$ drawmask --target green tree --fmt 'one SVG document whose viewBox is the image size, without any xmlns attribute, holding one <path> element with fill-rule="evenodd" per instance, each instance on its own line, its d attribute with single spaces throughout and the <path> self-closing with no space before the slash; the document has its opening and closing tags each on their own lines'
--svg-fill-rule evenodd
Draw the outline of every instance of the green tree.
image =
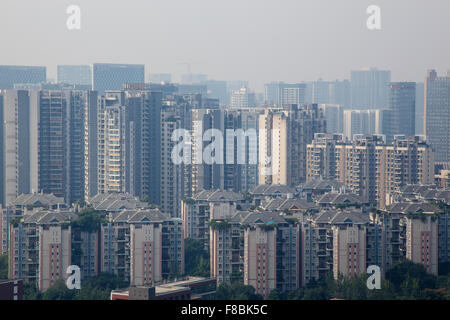
<svg viewBox="0 0 450 320">
<path fill-rule="evenodd" d="M 42 294 L 34 283 L 33 283 L 28 282 L 23 284 L 23 300 L 41 300 L 42 298 Z"/>
<path fill-rule="evenodd" d="M 5 253 L 4 255 L 0 255 L 0 279 L 7 279 L 8 277 L 8 257 Z"/>
<path fill-rule="evenodd" d="M 210 275 L 209 253 L 205 250 L 202 242 L 194 239 L 187 238 L 185 241 L 185 272 L 187 275 L 209 277 Z"/>
<path fill-rule="evenodd" d="M 261 300 L 264 298 L 260 295 L 255 293 L 254 287 L 248 285 L 244 285 L 242 282 L 237 281 L 233 283 L 221 283 L 218 287 L 216 293 L 216 299 L 219 300 Z"/>
<path fill-rule="evenodd" d="M 278 290 L 279 289 L 273 289 L 269 294 L 267 298 L 267 300 L 285 300 L 285 295 Z"/>
<path fill-rule="evenodd" d="M 76 290 L 72 290 L 67 288 L 66 283 L 63 279 L 59 279 L 61 280 L 58 280 L 42 294 L 42 299 L 45 300 L 74 300 L 74 299 L 76 295 Z"/>
<path fill-rule="evenodd" d="M 91 232 L 91 233 L 99 231 L 102 223 L 106 223 L 106 219 L 104 214 L 92 208 L 88 208 L 83 210 L 78 213 L 78 219 L 71 223 L 72 228 L 76 229 L 80 229 L 82 231 Z"/>
<path fill-rule="evenodd" d="M 406 259 L 392 266 L 386 273 L 386 278 L 393 286 L 394 290 L 399 298 L 406 299 L 424 299 L 424 289 L 435 289 L 437 278 L 433 275 L 428 273 L 422 264 L 414 263 Z"/>
<path fill-rule="evenodd" d="M 89 279 L 84 283 L 81 284 L 81 289 L 77 291 L 75 299 L 80 300 L 109 300 L 111 291 L 117 289 L 128 287 L 128 283 L 121 280 L 117 275 L 106 273 L 102 273 L 97 276 Z"/>
</svg>

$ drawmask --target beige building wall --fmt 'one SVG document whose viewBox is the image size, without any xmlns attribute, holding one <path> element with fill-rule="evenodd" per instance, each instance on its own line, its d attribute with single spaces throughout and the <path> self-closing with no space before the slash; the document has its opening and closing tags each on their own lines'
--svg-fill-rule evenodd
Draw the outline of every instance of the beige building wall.
<svg viewBox="0 0 450 320">
<path fill-rule="evenodd" d="M 438 271 L 438 223 L 437 219 L 433 221 L 433 217 L 427 215 L 422 222 L 422 218 L 407 219 L 406 224 L 406 258 L 414 262 L 423 264 L 427 272 L 437 275 Z"/>
<path fill-rule="evenodd" d="M 39 278 L 38 282 L 40 291 L 44 291 L 55 283 L 58 279 L 67 279 L 67 275 L 66 273 L 67 267 L 71 265 L 71 228 L 64 229 L 59 226 L 40 226 L 39 229 Z"/>
<path fill-rule="evenodd" d="M 336 280 L 341 275 L 348 277 L 356 276 L 366 272 L 366 231 L 364 227 L 354 226 L 338 227 L 340 226 L 332 226 L 333 234 L 333 273 Z"/>
<path fill-rule="evenodd" d="M 152 284 L 162 280 L 162 265 L 161 267 L 162 253 L 161 249 L 162 247 L 162 237 L 160 228 L 157 228 L 152 224 L 133 225 L 130 226 L 131 249 L 130 256 L 130 284 L 138 286 Z"/>
<path fill-rule="evenodd" d="M 270 293 L 270 291 L 276 288 L 276 230 L 265 231 L 256 226 L 256 230 L 246 229 L 244 237 L 244 250 L 245 254 L 244 263 L 244 284 L 253 286 L 256 293 L 266 296 Z"/>
<path fill-rule="evenodd" d="M 286 115 L 282 112 L 273 113 L 268 108 L 264 114 L 259 116 L 259 161 L 258 176 L 260 184 L 288 184 L 288 154 L 287 150 L 289 146 L 288 135 L 288 120 Z"/>
</svg>

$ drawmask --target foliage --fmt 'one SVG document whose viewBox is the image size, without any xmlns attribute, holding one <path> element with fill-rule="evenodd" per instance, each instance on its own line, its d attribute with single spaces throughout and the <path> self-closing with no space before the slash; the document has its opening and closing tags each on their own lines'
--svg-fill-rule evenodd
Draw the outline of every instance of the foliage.
<svg viewBox="0 0 450 320">
<path fill-rule="evenodd" d="M 275 224 L 258 224 L 257 226 L 262 230 L 268 232 L 274 230 L 276 226 Z"/>
<path fill-rule="evenodd" d="M 299 219 L 298 218 L 290 217 L 289 218 L 285 218 L 285 219 L 289 224 L 293 224 L 294 225 L 298 223 L 299 221 Z"/>
<path fill-rule="evenodd" d="M 183 202 L 187 204 L 194 204 L 195 202 L 195 200 L 191 198 L 187 198 L 183 199 Z"/>
<path fill-rule="evenodd" d="M 109 300 L 111 291 L 115 289 L 124 288 L 128 287 L 129 284 L 124 282 L 116 275 L 106 273 L 102 273 L 97 276 L 90 278 L 84 284 L 82 281 L 80 290 L 75 289 L 71 290 L 67 288 L 65 280 L 62 279 L 57 281 L 43 293 L 40 293 L 37 287 L 31 283 L 24 284 L 24 299 L 27 300 L 103 300 Z"/>
<path fill-rule="evenodd" d="M 214 219 L 212 219 L 209 223 L 210 227 L 214 230 L 225 230 L 229 228 L 230 226 L 228 220 L 220 221 L 218 221 Z"/>
<path fill-rule="evenodd" d="M 17 217 L 15 218 L 14 218 L 10 220 L 10 224 L 11 224 L 15 227 L 19 226 L 17 225 L 21 223 L 22 217 Z"/>
<path fill-rule="evenodd" d="M 72 229 L 79 229 L 82 231 L 90 232 L 91 233 L 99 231 L 102 223 L 106 223 L 106 219 L 104 215 L 98 211 L 97 211 L 92 208 L 88 208 L 83 210 L 78 213 L 78 219 L 71 222 Z"/>
<path fill-rule="evenodd" d="M 83 284 L 83 282 L 81 286 L 81 290 L 78 290 L 75 299 L 78 300 L 109 300 L 111 291 L 117 289 L 128 287 L 128 283 L 124 282 L 117 276 L 112 274 L 106 273 L 102 273 L 97 276 L 89 279 Z"/>
<path fill-rule="evenodd" d="M 179 270 L 179 269 L 178 265 L 174 262 L 172 262 L 169 267 L 169 274 L 166 276 L 164 277 L 167 278 L 169 280 L 173 280 L 181 277 L 182 275 Z"/>
<path fill-rule="evenodd" d="M 185 271 L 186 275 L 197 276 L 210 277 L 209 253 L 206 251 L 202 242 L 194 239 L 187 238 L 184 243 L 185 253 Z"/>
<path fill-rule="evenodd" d="M 246 191 L 248 192 L 244 192 L 243 194 L 243 198 L 248 202 L 251 202 L 253 200 L 253 196 L 249 193 L 251 192 Z"/>
<path fill-rule="evenodd" d="M 255 293 L 255 289 L 251 286 L 245 285 L 241 282 L 237 282 L 230 283 L 221 283 L 218 287 L 216 293 L 216 299 L 219 300 L 261 300 L 264 298 L 260 295 Z"/>
<path fill-rule="evenodd" d="M 8 257 L 5 253 L 4 255 L 0 255 L 0 279 L 7 279 L 8 277 Z"/>
<path fill-rule="evenodd" d="M 28 282 L 23 284 L 23 300 L 41 300 L 42 298 L 42 294 L 34 283 L 30 283 Z"/>
<path fill-rule="evenodd" d="M 437 277 L 431 274 L 427 273 L 423 265 L 414 263 L 408 260 L 404 260 L 399 262 L 387 270 L 385 279 L 381 282 L 381 289 L 368 290 L 367 285 L 367 280 L 368 276 L 364 274 L 358 277 L 340 277 L 336 281 L 331 274 L 321 280 L 312 282 L 307 285 L 296 290 L 282 293 L 277 290 L 271 291 L 267 299 L 276 300 L 280 299 L 299 300 L 321 300 L 328 299 L 363 300 L 435 300 L 450 299 L 450 275 L 447 274 Z"/>
<path fill-rule="evenodd" d="M 59 280 L 58 280 L 42 294 L 42 299 L 45 300 L 74 300 L 77 291 L 69 289 L 68 290 L 65 280 L 61 279 Z"/>
</svg>

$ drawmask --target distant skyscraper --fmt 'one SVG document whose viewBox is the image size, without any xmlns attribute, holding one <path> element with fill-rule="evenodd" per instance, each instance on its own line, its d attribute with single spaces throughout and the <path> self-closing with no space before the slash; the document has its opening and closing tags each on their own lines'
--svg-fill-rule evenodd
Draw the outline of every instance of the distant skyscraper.
<svg viewBox="0 0 450 320">
<path fill-rule="evenodd" d="M 57 73 L 58 83 L 64 83 L 78 85 L 87 85 L 92 86 L 92 74 L 91 67 L 87 65 L 57 65 Z"/>
<path fill-rule="evenodd" d="M 420 83 L 416 83 L 416 105 L 415 110 L 416 114 L 415 129 L 417 135 L 421 135 L 424 134 L 424 127 L 423 129 L 424 123 L 424 83 L 422 82 Z"/>
<path fill-rule="evenodd" d="M 344 107 L 340 105 L 333 105 L 323 104 L 318 106 L 322 109 L 325 117 L 326 119 L 326 125 L 327 133 L 342 133 L 343 131 L 343 115 Z"/>
<path fill-rule="evenodd" d="M 229 94 L 230 93 L 235 90 L 238 90 L 242 88 L 249 88 L 249 82 L 245 80 L 234 80 L 232 81 L 227 81 L 227 86 Z"/>
<path fill-rule="evenodd" d="M 202 97 L 206 98 L 207 94 L 207 86 L 204 84 L 180 84 L 182 85 L 178 85 L 178 94 L 182 95 L 189 94 L 200 94 L 203 96 Z"/>
<path fill-rule="evenodd" d="M 332 86 L 333 82 L 324 81 L 320 78 L 319 80 L 312 83 L 312 103 L 323 104 L 327 104 L 332 103 L 331 100 Z"/>
<path fill-rule="evenodd" d="M 373 68 L 354 71 L 351 71 L 351 104 L 354 109 L 380 109 L 386 107 L 388 100 L 388 86 L 391 81 L 391 76 L 390 71 L 380 70 Z"/>
<path fill-rule="evenodd" d="M 388 106 L 392 111 L 391 124 L 389 132 L 385 132 L 387 139 L 388 144 L 393 140 L 393 136 L 398 134 L 407 135 L 415 135 L 415 108 L 416 86 L 415 82 L 393 82 L 389 84 L 388 99 Z"/>
<path fill-rule="evenodd" d="M 145 65 L 119 64 L 109 64 L 97 63 L 93 65 L 93 84 L 94 90 L 98 91 L 99 94 L 103 94 L 107 90 L 121 90 L 124 83 L 145 83 Z"/>
<path fill-rule="evenodd" d="M 272 83 L 265 84 L 264 93 L 264 99 L 265 103 L 269 106 L 274 106 L 278 104 L 279 100 L 279 88 L 280 84 L 277 82 L 270 82 Z"/>
<path fill-rule="evenodd" d="M 171 74 L 162 73 L 156 74 L 151 74 L 153 73 L 149 74 L 149 82 L 152 83 L 160 83 L 164 82 L 165 83 L 169 83 L 172 81 L 172 77 Z"/>
<path fill-rule="evenodd" d="M 31 155 L 30 142 L 30 114 L 29 95 L 27 91 L 7 90 L 0 93 L 0 204 L 7 206 L 21 193 L 30 193 L 30 159 Z"/>
<path fill-rule="evenodd" d="M 14 84 L 25 83 L 37 83 L 46 82 L 46 67 L 22 66 L 12 66 L 2 65 L 0 68 L 0 89 L 14 89 Z"/>
<path fill-rule="evenodd" d="M 424 111 L 425 115 L 424 122 L 424 130 L 428 143 L 430 143 L 435 153 L 435 160 L 438 162 L 450 162 L 450 70 L 448 73 L 447 77 L 438 77 L 435 70 L 428 70 L 425 82 L 425 102 Z"/>
<path fill-rule="evenodd" d="M 293 84 L 289 84 L 281 82 L 273 82 L 265 85 L 265 100 L 268 105 L 271 106 L 275 105 L 280 107 L 289 106 L 294 104 L 299 105 L 306 103 L 306 95 L 307 85 L 302 83 Z"/>
<path fill-rule="evenodd" d="M 349 139 L 353 139 L 356 134 L 376 134 L 376 110 L 344 110 L 343 127 L 343 132 L 345 137 Z"/>
<path fill-rule="evenodd" d="M 244 87 L 238 90 L 233 91 L 231 97 L 231 107 L 236 108 L 245 108 L 249 106 L 249 94 L 248 89 Z"/>
<path fill-rule="evenodd" d="M 332 83 L 331 93 L 330 103 L 342 106 L 345 108 L 349 108 L 351 105 L 351 95 L 350 82 L 349 80 L 345 80 L 341 81 L 336 80 L 336 81 Z"/>
<path fill-rule="evenodd" d="M 249 89 L 249 82 L 244 80 L 235 80 L 233 81 L 227 81 L 227 94 L 229 101 L 230 104 L 231 102 L 231 97 L 233 92 L 242 88 L 246 88 Z"/>
<path fill-rule="evenodd" d="M 207 96 L 208 98 L 219 99 L 220 105 L 227 105 L 229 102 L 229 98 L 227 94 L 227 82 L 225 81 L 208 80 L 208 81 L 201 82 L 207 86 Z"/>
<path fill-rule="evenodd" d="M 197 84 L 203 82 L 207 80 L 207 75 L 203 74 L 193 74 L 189 73 L 187 74 L 183 74 L 181 77 L 181 84 Z"/>
</svg>

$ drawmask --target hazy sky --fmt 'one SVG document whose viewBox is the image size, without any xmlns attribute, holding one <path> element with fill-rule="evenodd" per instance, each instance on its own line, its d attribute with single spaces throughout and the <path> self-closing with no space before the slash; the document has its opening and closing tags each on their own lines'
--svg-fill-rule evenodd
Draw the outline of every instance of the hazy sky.
<svg viewBox="0 0 450 320">
<path fill-rule="evenodd" d="M 145 63 L 147 73 L 172 73 L 175 81 L 187 71 L 186 62 L 191 63 L 192 73 L 203 73 L 216 80 L 249 80 L 252 88 L 261 90 L 263 83 L 275 80 L 290 82 L 324 79 L 329 80 L 349 78 L 351 69 L 373 66 L 392 70 L 392 79 L 396 81 L 406 80 L 423 81 L 427 68 L 436 68 L 442 75 L 450 66 L 450 0 L 234 0 L 0 0 L 0 64 L 47 65 L 49 78 L 56 78 L 56 64 L 89 64 L 95 62 L 128 63 Z M 366 26 L 366 8 L 373 4 L 381 7 L 381 31 L 369 31 Z M 69 31 L 66 26 L 66 8 L 72 4 L 81 6 L 81 30 Z"/>
</svg>

